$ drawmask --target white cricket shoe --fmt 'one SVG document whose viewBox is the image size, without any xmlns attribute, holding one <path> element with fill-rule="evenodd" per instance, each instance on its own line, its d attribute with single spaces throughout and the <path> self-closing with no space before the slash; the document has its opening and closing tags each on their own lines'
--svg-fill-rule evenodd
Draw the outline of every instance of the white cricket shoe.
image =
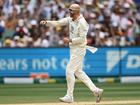
<svg viewBox="0 0 140 105">
<path fill-rule="evenodd" d="M 98 103 L 102 100 L 101 99 L 103 93 L 103 89 L 99 89 L 95 92 L 94 93 L 95 97 L 96 95 L 96 103 Z"/>
<path fill-rule="evenodd" d="M 68 95 L 63 96 L 65 97 L 60 97 L 59 99 L 61 102 L 70 103 L 74 102 L 73 97 Z"/>
</svg>

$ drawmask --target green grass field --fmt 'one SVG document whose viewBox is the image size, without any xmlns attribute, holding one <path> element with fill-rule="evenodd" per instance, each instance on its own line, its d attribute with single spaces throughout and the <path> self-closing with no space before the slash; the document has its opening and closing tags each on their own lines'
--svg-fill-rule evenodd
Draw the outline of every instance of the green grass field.
<svg viewBox="0 0 140 105">
<path fill-rule="evenodd" d="M 26 103 L 42 103 L 59 102 L 58 98 L 61 96 L 65 95 L 66 91 L 66 84 L 31 84 L 15 85 L 11 84 L 13 85 L 8 84 L 10 85 L 0 85 L 0 103 L 1 105 L 5 104 L 9 104 Z M 100 83 L 96 84 L 96 85 L 104 89 L 104 93 L 103 96 L 102 101 L 108 101 L 129 100 L 140 100 L 140 84 L 129 84 L 111 83 Z M 75 90 L 74 95 L 76 103 L 77 102 L 86 102 L 95 101 L 95 97 L 93 95 L 89 90 L 84 84 L 77 83 L 75 86 Z M 138 104 L 128 104 L 131 105 L 140 105 L 140 103 Z M 121 105 L 125 105 L 123 104 L 118 104 Z M 87 105 L 86 103 L 85 105 Z"/>
</svg>

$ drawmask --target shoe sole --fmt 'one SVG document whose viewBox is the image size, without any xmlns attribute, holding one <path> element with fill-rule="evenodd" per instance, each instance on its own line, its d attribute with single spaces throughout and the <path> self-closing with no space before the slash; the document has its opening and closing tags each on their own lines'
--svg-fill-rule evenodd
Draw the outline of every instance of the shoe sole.
<svg viewBox="0 0 140 105">
<path fill-rule="evenodd" d="M 61 99 L 58 100 L 61 102 L 67 103 L 74 103 L 69 101 L 69 102 L 68 101 L 64 101 Z"/>
</svg>

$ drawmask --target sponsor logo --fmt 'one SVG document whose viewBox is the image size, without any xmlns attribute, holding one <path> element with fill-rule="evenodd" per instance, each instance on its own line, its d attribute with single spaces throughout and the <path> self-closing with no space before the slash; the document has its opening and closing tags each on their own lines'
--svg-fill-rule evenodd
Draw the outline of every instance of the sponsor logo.
<svg viewBox="0 0 140 105">
<path fill-rule="evenodd" d="M 129 56 L 128 57 L 126 67 L 130 69 L 133 69 L 140 68 L 140 55 L 131 55 Z"/>
<path fill-rule="evenodd" d="M 128 54 L 128 51 L 120 51 L 122 52 L 118 51 L 107 51 L 107 71 L 108 73 L 112 71 L 113 69 L 120 61 L 121 60 Z"/>
</svg>

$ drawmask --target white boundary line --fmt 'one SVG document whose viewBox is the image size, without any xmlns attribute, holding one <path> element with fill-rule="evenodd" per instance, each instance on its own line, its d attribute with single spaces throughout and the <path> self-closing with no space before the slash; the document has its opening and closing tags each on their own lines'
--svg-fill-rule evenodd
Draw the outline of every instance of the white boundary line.
<svg viewBox="0 0 140 105">
<path fill-rule="evenodd" d="M 127 100 L 121 101 L 123 100 L 119 101 L 103 101 L 99 103 L 91 102 L 75 102 L 70 104 L 68 103 L 64 103 L 60 102 L 56 103 L 32 103 L 18 104 L 4 104 L 7 105 L 126 105 L 135 104 L 139 104 L 140 105 L 140 100 Z M 0 104 L 0 105 L 4 105 L 2 104 Z"/>
</svg>

